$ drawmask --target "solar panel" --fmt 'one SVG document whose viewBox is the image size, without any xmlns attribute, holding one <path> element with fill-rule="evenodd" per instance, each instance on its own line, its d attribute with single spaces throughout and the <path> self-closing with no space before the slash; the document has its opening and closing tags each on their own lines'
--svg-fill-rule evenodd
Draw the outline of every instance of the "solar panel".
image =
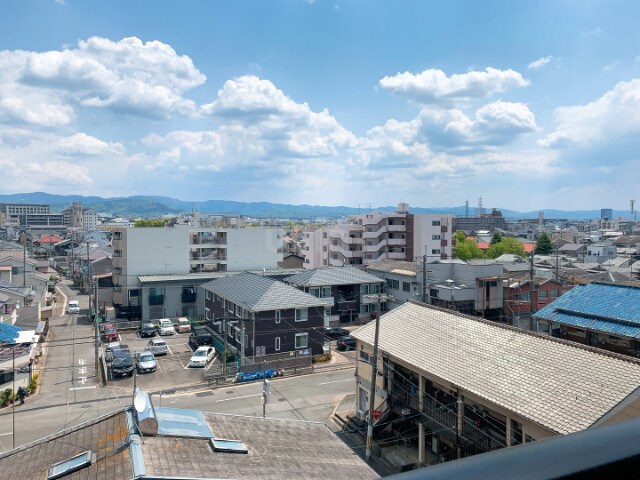
<svg viewBox="0 0 640 480">
<path fill-rule="evenodd" d="M 156 407 L 155 411 L 158 424 L 158 435 L 198 438 L 212 438 L 213 434 L 201 411 L 164 407 Z"/>
</svg>

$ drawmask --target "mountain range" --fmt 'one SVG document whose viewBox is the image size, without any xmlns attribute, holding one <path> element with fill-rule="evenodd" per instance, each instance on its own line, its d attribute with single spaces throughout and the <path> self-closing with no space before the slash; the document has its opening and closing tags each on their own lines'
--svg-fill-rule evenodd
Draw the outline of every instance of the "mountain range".
<svg viewBox="0 0 640 480">
<path fill-rule="evenodd" d="M 163 196 L 138 196 L 105 198 L 97 196 L 65 195 L 57 195 L 39 192 L 0 195 L 0 203 L 26 203 L 51 205 L 52 211 L 60 211 L 74 202 L 82 202 L 83 206 L 94 209 L 99 213 L 112 216 L 141 217 L 147 218 L 168 215 L 174 215 L 196 211 L 201 213 L 236 214 L 260 218 L 293 218 L 297 219 L 332 218 L 368 212 L 370 208 L 358 208 L 343 206 L 299 205 L 264 202 L 242 202 L 222 200 L 212 200 L 197 202 L 190 202 Z M 544 212 L 545 219 L 587 219 L 600 218 L 600 210 L 567 211 L 551 209 L 522 212 L 507 209 L 497 208 L 505 218 L 514 219 L 537 218 L 540 211 Z M 410 206 L 411 213 L 439 213 L 465 216 L 467 212 L 466 206 L 452 207 L 428 208 Z M 613 216 L 629 218 L 629 211 L 613 210 Z M 395 211 L 397 207 L 393 206 L 374 208 L 375 211 Z M 468 215 L 472 216 L 476 215 L 476 208 L 468 207 Z"/>
</svg>

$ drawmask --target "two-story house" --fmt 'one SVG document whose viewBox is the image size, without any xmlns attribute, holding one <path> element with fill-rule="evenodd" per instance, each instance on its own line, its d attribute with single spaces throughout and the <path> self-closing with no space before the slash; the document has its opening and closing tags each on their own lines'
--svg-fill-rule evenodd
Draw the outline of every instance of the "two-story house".
<svg viewBox="0 0 640 480">
<path fill-rule="evenodd" d="M 324 326 L 325 308 L 333 305 L 332 301 L 311 295 L 284 283 L 261 275 L 250 273 L 239 273 L 211 281 L 201 286 L 204 291 L 205 317 L 218 335 L 234 353 L 239 354 L 241 366 L 248 362 L 255 363 L 257 357 L 279 353 L 300 351 L 313 355 L 323 354 L 324 338 L 321 330 Z"/>
</svg>

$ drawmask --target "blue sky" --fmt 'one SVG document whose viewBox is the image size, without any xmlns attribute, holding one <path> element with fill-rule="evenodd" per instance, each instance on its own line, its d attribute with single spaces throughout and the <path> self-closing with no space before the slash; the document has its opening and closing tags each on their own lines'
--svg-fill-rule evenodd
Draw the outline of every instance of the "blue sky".
<svg viewBox="0 0 640 480">
<path fill-rule="evenodd" d="M 216 199 L 333 205 L 389 205 L 404 201 L 420 207 L 475 205 L 481 195 L 485 206 L 528 211 L 546 208 L 572 209 L 628 208 L 629 200 L 640 197 L 640 51 L 640 2 L 546 1 L 528 2 L 324 0 L 242 1 L 143 1 L 15 0 L 0 3 L 0 164 L 4 193 L 41 192 L 105 196 L 162 195 L 193 201 Z"/>
</svg>

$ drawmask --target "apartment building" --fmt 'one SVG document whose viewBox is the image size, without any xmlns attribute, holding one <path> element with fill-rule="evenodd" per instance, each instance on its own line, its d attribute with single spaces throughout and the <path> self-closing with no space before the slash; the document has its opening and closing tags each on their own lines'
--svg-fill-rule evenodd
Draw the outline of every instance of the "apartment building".
<svg viewBox="0 0 640 480">
<path fill-rule="evenodd" d="M 96 229 L 98 224 L 98 214 L 93 210 L 88 208 L 84 208 L 81 202 L 73 202 L 71 206 L 61 212 L 64 219 L 64 225 L 71 227 L 79 231 L 91 231 Z"/>
<path fill-rule="evenodd" d="M 346 223 L 318 229 L 313 231 L 305 232 L 302 243 L 302 254 L 305 258 L 305 268 L 311 269 L 326 266 L 359 265 L 365 266 L 387 259 L 412 261 L 416 257 L 425 255 L 431 258 L 451 258 L 452 252 L 453 215 L 435 214 L 413 214 L 408 212 L 409 204 L 401 203 L 395 212 L 373 212 L 351 216 Z"/>
</svg>

